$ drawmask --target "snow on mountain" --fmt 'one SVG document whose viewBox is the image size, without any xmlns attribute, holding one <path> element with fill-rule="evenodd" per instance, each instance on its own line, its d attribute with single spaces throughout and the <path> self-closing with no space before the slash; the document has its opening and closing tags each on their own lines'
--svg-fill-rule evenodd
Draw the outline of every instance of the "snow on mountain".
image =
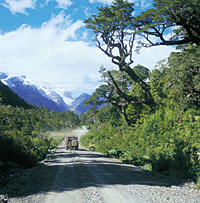
<svg viewBox="0 0 200 203">
<path fill-rule="evenodd" d="M 44 106 L 50 110 L 61 112 L 68 110 L 68 107 L 64 102 L 60 96 L 59 95 L 56 103 L 54 100 L 49 96 L 51 95 L 48 95 L 40 88 L 36 85 L 30 82 L 29 81 L 26 77 L 27 76 L 11 76 L 11 78 L 8 74 L 0 73 L 0 78 L 4 78 L 1 81 L 11 89 L 15 92 L 28 103 L 37 106 Z M 52 94 L 53 96 L 53 92 L 52 90 Z"/>
<path fill-rule="evenodd" d="M 62 98 L 66 105 L 70 106 L 72 103 L 73 102 L 77 99 L 76 98 L 73 94 L 72 92 L 68 91 L 64 88 L 58 87 L 60 88 L 54 88 L 54 91 L 58 93 L 56 94 L 59 94 Z"/>
<path fill-rule="evenodd" d="M 0 72 L 0 80 L 2 80 L 8 78 L 8 73 L 6 73 Z"/>
<path fill-rule="evenodd" d="M 48 85 L 40 87 L 38 85 L 38 89 L 42 95 L 52 100 L 61 106 L 66 106 L 68 110 L 69 108 L 67 104 L 64 100 L 57 92 L 53 90 L 54 88 L 52 86 Z"/>
<path fill-rule="evenodd" d="M 5 84 L 8 86 L 15 86 L 15 84 L 18 84 L 23 83 L 25 85 L 33 85 L 25 78 L 27 77 L 23 75 L 21 76 L 9 76 L 9 74 L 7 73 L 0 72 L 0 80 Z"/>
<path fill-rule="evenodd" d="M 88 110 L 90 106 L 86 107 L 84 107 L 84 101 L 88 99 L 91 96 L 85 93 L 81 94 L 80 96 L 76 98 L 71 92 L 64 89 L 59 89 L 52 86 L 48 84 L 46 84 L 43 86 L 39 86 L 32 83 L 24 75 L 20 76 L 11 76 L 7 73 L 0 72 L 0 80 L 11 89 L 27 102 L 30 104 L 38 106 L 44 106 L 51 110 L 62 112 L 68 110 L 74 111 L 75 113 L 79 114 L 83 113 Z"/>
<path fill-rule="evenodd" d="M 79 115 L 82 113 L 84 113 L 92 106 L 90 105 L 89 105 L 85 107 L 84 101 L 88 100 L 90 97 L 90 95 L 85 93 L 83 93 L 73 102 L 72 103 L 71 107 L 70 105 L 70 110 Z"/>
</svg>

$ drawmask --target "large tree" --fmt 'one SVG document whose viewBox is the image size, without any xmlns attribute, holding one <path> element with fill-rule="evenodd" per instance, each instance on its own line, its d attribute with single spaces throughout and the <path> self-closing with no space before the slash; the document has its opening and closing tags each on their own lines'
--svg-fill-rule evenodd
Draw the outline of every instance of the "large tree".
<svg viewBox="0 0 200 203">
<path fill-rule="evenodd" d="M 182 44 L 193 43 L 200 46 L 200 0 L 154 0 L 153 4 L 154 8 L 152 8 L 142 13 L 134 19 L 133 25 L 137 28 L 137 32 L 146 40 L 141 40 L 139 44 L 138 51 L 142 46 L 147 47 L 162 45 L 178 45 Z"/>
<path fill-rule="evenodd" d="M 133 122 L 132 119 L 129 119 L 127 113 L 127 108 L 131 106 L 132 108 L 136 109 L 137 107 L 137 115 L 139 111 L 140 113 L 143 106 L 143 104 L 145 100 L 145 96 L 146 96 L 140 85 L 136 83 L 131 81 L 130 77 L 125 73 L 120 71 L 112 70 L 108 71 L 103 67 L 101 67 L 99 72 L 101 73 L 102 82 L 104 82 L 104 84 L 98 87 L 96 90 L 89 99 L 84 104 L 101 105 L 105 103 L 109 103 L 116 107 L 116 108 L 121 115 L 126 125 L 130 125 L 134 123 Z M 136 65 L 133 69 L 144 81 L 148 79 L 149 79 L 149 73 L 150 73 L 149 69 L 141 65 Z M 138 114 L 137 117 L 139 117 Z M 136 112 L 135 110 L 133 111 Z"/>
<path fill-rule="evenodd" d="M 110 57 L 113 63 L 118 66 L 120 71 L 124 72 L 129 75 L 130 79 L 140 85 L 145 93 L 144 103 L 154 108 L 155 104 L 150 92 L 149 86 L 143 79 L 139 77 L 136 73 L 131 67 L 133 61 L 132 56 L 134 41 L 135 40 L 134 27 L 132 26 L 134 18 L 133 15 L 133 10 L 134 12 L 133 6 L 134 4 L 124 0 L 114 0 L 111 6 L 107 6 L 98 8 L 99 12 L 98 15 L 93 15 L 89 18 L 85 20 L 86 27 L 92 30 L 96 34 L 95 39 L 97 43 L 96 46 L 104 53 L 109 57 Z"/>
<path fill-rule="evenodd" d="M 108 71 L 103 67 L 101 67 L 99 72 L 101 73 L 102 82 L 104 82 L 104 84 L 98 87 L 96 90 L 89 99 L 89 100 L 85 101 L 85 104 L 101 105 L 104 104 L 111 104 L 116 107 L 118 111 L 122 116 L 126 124 L 129 125 L 129 121 L 128 121 L 126 113 L 126 109 L 129 103 L 134 102 L 138 102 L 137 98 L 129 94 L 129 90 L 132 86 L 132 82 L 130 81 L 130 77 L 129 77 L 124 73 L 119 71 L 113 70 Z"/>
</svg>

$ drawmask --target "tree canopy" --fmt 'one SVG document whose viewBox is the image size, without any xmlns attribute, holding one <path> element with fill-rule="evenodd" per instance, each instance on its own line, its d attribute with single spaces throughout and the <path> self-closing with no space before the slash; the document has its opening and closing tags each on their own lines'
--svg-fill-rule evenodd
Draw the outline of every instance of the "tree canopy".
<svg viewBox="0 0 200 203">
<path fill-rule="evenodd" d="M 125 72 L 129 76 L 131 80 L 139 84 L 142 88 L 146 95 L 145 98 L 144 103 L 154 108 L 155 104 L 153 99 L 149 90 L 149 85 L 141 78 L 139 76 L 131 67 L 131 65 L 133 62 L 132 56 L 135 37 L 135 33 L 133 32 L 134 28 L 132 25 L 133 19 L 134 21 L 133 12 L 134 11 L 133 6 L 134 4 L 127 1 L 121 0 L 115 0 L 110 7 L 107 6 L 99 8 L 98 7 L 99 11 L 98 15 L 93 15 L 89 18 L 85 20 L 86 27 L 92 30 L 95 34 L 95 39 L 97 43 L 96 46 L 104 53 L 109 57 L 110 57 L 113 63 L 118 66 L 120 71 Z"/>
<path fill-rule="evenodd" d="M 148 47 L 162 45 L 178 45 L 182 44 L 193 43 L 200 46 L 200 0 L 154 0 L 153 6 L 155 7 L 143 12 L 138 16 L 134 20 L 133 24 L 137 30 L 136 33 L 143 37 L 144 40 L 141 39 L 139 49 L 141 46 Z M 152 38 L 152 36 L 156 37 L 156 40 Z"/>
</svg>

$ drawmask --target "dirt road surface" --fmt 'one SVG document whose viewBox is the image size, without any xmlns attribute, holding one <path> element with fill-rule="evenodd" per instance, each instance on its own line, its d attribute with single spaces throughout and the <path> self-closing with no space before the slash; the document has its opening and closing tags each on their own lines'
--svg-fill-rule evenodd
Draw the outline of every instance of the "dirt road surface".
<svg viewBox="0 0 200 203">
<path fill-rule="evenodd" d="M 146 171 L 131 165 L 126 165 L 116 159 L 106 157 L 100 153 L 87 150 L 81 146 L 79 150 L 66 150 L 63 142 L 53 153 L 49 154 L 45 160 L 36 167 L 22 172 L 23 173 L 14 174 L 9 184 L 4 188 L 0 192 L 7 193 L 9 198 L 7 202 L 31 202 L 54 203 L 93 203 L 120 203 L 167 202 L 200 202 L 200 192 L 192 187 L 192 185 L 179 180 L 171 179 L 168 177 L 152 172 Z M 74 131 L 74 133 L 80 136 L 87 130 L 84 129 Z"/>
</svg>

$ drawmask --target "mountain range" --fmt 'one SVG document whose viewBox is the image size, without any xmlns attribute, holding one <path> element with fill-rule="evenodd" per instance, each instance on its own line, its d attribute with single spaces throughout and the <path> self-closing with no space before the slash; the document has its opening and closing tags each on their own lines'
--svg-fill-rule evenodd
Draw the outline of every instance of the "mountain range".
<svg viewBox="0 0 200 203">
<path fill-rule="evenodd" d="M 85 93 L 82 93 L 79 97 L 75 97 L 71 92 L 67 90 L 62 92 L 62 94 L 57 93 L 52 86 L 41 86 L 31 83 L 24 75 L 20 76 L 10 76 L 6 73 L 0 72 L 0 79 L 3 84 L 6 85 L 23 99 L 28 103 L 32 105 L 39 106 L 39 107 L 43 106 L 49 109 L 50 110 L 61 112 L 69 110 L 79 115 L 87 111 L 91 106 L 84 107 L 84 101 L 89 99 L 90 95 Z"/>
</svg>

